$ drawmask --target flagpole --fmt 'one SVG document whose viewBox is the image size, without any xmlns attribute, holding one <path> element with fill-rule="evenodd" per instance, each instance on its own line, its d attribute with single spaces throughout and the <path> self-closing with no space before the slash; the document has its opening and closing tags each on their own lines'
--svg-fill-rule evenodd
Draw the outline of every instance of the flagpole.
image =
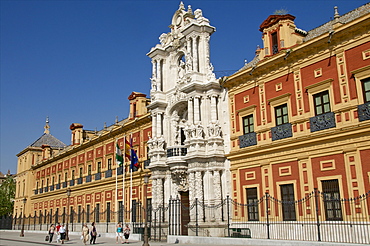
<svg viewBox="0 0 370 246">
<path fill-rule="evenodd" d="M 132 210 L 133 212 L 132 207 L 132 156 L 133 155 L 131 155 L 130 170 L 130 210 Z M 132 132 L 130 135 L 130 154 L 133 154 L 132 153 L 132 150 L 131 152 L 132 146 Z M 132 214 L 130 217 L 130 224 L 132 221 Z"/>
<path fill-rule="evenodd" d="M 115 205 L 117 217 L 117 222 L 119 222 L 119 216 L 118 199 L 118 166 L 117 157 L 116 160 L 116 172 L 115 189 Z M 115 145 L 117 149 L 118 142 L 116 137 Z M 116 151 L 117 153 L 117 150 Z"/>
<path fill-rule="evenodd" d="M 126 223 L 125 216 L 125 212 L 126 208 L 125 203 L 125 182 L 124 184 L 125 178 L 125 170 L 126 154 L 126 135 L 124 135 L 124 140 L 123 146 L 124 144 L 124 149 L 123 156 L 124 154 L 123 163 L 123 168 L 122 185 L 122 200 L 123 208 L 122 213 L 123 223 Z"/>
</svg>

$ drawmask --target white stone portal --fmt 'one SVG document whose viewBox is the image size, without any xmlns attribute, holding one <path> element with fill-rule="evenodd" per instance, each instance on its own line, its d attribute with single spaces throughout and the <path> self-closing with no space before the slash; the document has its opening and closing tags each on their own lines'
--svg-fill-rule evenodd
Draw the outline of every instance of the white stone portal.
<svg viewBox="0 0 370 246">
<path fill-rule="evenodd" d="M 151 102 L 148 107 L 151 111 L 152 117 L 152 138 L 148 141 L 150 162 L 149 168 L 152 172 L 153 208 L 156 208 L 167 205 L 170 198 L 178 197 L 189 200 L 190 205 L 197 199 L 200 203 L 211 205 L 219 203 L 230 194 L 230 179 L 228 162 L 224 156 L 229 150 L 229 136 L 225 133 L 229 132 L 228 118 L 227 93 L 220 85 L 213 72 L 213 67 L 210 61 L 210 54 L 209 47 L 210 35 L 216 30 L 203 15 L 201 10 L 195 10 L 193 15 L 190 5 L 186 11 L 182 2 L 172 18 L 171 31 L 160 35 L 159 42 L 147 55 L 152 59 Z M 218 230 L 212 230 L 212 227 L 220 227 L 221 211 L 202 220 L 203 226 L 208 228 L 211 236 L 219 236 Z M 195 215 L 190 211 L 190 224 Z M 203 218 L 203 209 L 197 214 Z"/>
</svg>

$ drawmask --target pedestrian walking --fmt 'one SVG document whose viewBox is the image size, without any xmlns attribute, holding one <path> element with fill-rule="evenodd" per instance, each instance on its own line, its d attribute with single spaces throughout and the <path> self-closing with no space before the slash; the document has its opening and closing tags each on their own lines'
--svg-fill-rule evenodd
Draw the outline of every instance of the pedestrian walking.
<svg viewBox="0 0 370 246">
<path fill-rule="evenodd" d="M 122 223 L 118 223 L 116 227 L 116 243 L 118 243 L 118 238 L 120 238 L 120 242 L 123 243 L 123 236 L 122 238 L 123 234 L 123 228 L 121 224 Z"/>
<path fill-rule="evenodd" d="M 85 246 L 86 244 L 86 243 L 89 239 L 89 229 L 86 223 L 84 223 L 83 226 L 82 230 L 82 234 L 81 238 L 82 236 L 82 240 L 84 244 Z"/>
<path fill-rule="evenodd" d="M 64 244 L 64 241 L 66 237 L 66 229 L 64 225 L 63 223 L 59 229 L 59 232 L 61 243 Z"/>
<path fill-rule="evenodd" d="M 57 223 L 56 228 L 56 232 L 55 230 L 56 236 L 56 242 L 59 243 L 60 239 L 60 237 L 59 230 L 61 226 L 60 223 Z"/>
<path fill-rule="evenodd" d="M 91 233 L 90 232 L 91 237 L 90 240 L 90 244 L 95 244 L 96 239 L 97 235 L 97 231 L 95 226 L 95 222 L 92 222 Z"/>
<path fill-rule="evenodd" d="M 49 239 L 49 243 L 51 243 L 56 229 L 54 225 L 55 224 L 51 224 L 48 231 Z"/>
<path fill-rule="evenodd" d="M 128 224 L 126 224 L 126 225 L 123 232 L 124 232 L 125 242 L 123 242 L 128 244 L 129 242 L 128 241 L 130 233 L 130 229 Z"/>
</svg>

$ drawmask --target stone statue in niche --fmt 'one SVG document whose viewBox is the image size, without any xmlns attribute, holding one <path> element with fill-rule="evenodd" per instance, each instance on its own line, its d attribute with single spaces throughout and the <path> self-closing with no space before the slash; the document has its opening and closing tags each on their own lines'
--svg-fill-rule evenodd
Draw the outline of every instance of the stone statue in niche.
<svg viewBox="0 0 370 246">
<path fill-rule="evenodd" d="M 190 53 L 191 52 L 189 52 L 186 57 L 186 71 L 188 72 L 192 71 L 192 57 Z"/>
<path fill-rule="evenodd" d="M 185 63 L 181 60 L 179 61 L 178 70 L 178 77 L 180 81 L 184 76 L 185 74 Z"/>
<path fill-rule="evenodd" d="M 152 90 L 155 91 L 157 90 L 157 83 L 155 78 L 151 78 L 151 80 Z"/>
</svg>

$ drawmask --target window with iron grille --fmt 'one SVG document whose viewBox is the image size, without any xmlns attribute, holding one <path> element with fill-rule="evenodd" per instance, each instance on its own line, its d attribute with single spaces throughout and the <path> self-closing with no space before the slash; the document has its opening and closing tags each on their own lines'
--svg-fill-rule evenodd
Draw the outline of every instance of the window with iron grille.
<svg viewBox="0 0 370 246">
<path fill-rule="evenodd" d="M 280 125 L 284 124 L 289 123 L 288 114 L 288 109 L 287 104 L 285 104 L 275 107 L 275 117 L 277 127 L 279 125 Z"/>
<path fill-rule="evenodd" d="M 69 211 L 70 209 L 69 216 L 70 223 L 73 223 L 74 218 L 74 214 L 73 211 L 74 211 L 72 206 L 70 206 L 70 207 Z"/>
<path fill-rule="evenodd" d="M 328 91 L 324 91 L 313 95 L 314 100 L 315 114 L 316 115 L 318 115 L 331 112 L 330 106 L 329 93 Z"/>
<path fill-rule="evenodd" d="M 147 198 L 147 210 L 146 212 L 147 222 L 152 222 L 152 200 L 151 198 Z"/>
<path fill-rule="evenodd" d="M 259 203 L 258 199 L 257 188 L 246 188 L 247 199 L 248 219 L 250 221 L 258 221 L 259 219 L 259 212 L 258 207 Z"/>
<path fill-rule="evenodd" d="M 106 217 L 107 215 L 106 221 L 109 222 L 110 222 L 110 217 L 111 207 L 111 203 L 109 202 L 107 202 L 106 211 Z"/>
<path fill-rule="evenodd" d="M 118 218 L 119 222 L 123 222 L 124 221 L 123 218 L 123 214 L 124 216 L 123 212 L 124 214 L 123 208 L 124 210 L 123 203 L 122 201 L 119 201 L 119 211 Z"/>
<path fill-rule="evenodd" d="M 81 205 L 79 205 L 78 208 L 77 222 L 80 223 L 81 221 Z"/>
<path fill-rule="evenodd" d="M 62 223 L 65 223 L 67 221 L 65 220 L 66 214 L 66 207 L 63 207 L 63 214 L 62 219 Z"/>
<path fill-rule="evenodd" d="M 294 192 L 294 188 L 293 184 L 287 184 L 285 185 L 280 185 L 281 193 L 282 206 L 283 218 L 284 221 L 295 221 L 296 219 Z"/>
<path fill-rule="evenodd" d="M 243 124 L 243 130 L 244 134 L 246 134 L 254 132 L 254 127 L 253 114 L 246 116 L 242 118 Z"/>
<path fill-rule="evenodd" d="M 90 205 L 87 205 L 86 210 L 86 222 L 90 222 Z"/>
<path fill-rule="evenodd" d="M 100 205 L 101 204 L 97 203 L 95 209 L 95 222 L 98 223 L 100 222 L 99 211 L 100 213 Z"/>
<path fill-rule="evenodd" d="M 333 179 L 335 180 L 326 180 L 322 181 L 322 190 L 324 202 L 324 205 L 326 220 L 331 221 L 341 221 L 342 219 L 342 213 L 340 199 L 339 184 L 337 179 Z"/>
<path fill-rule="evenodd" d="M 137 208 L 137 204 L 136 200 L 132 200 L 132 222 L 138 222 L 136 221 L 137 219 L 137 214 L 136 216 Z"/>
<path fill-rule="evenodd" d="M 361 81 L 362 82 L 362 86 L 364 99 L 364 103 L 370 102 L 370 78 L 368 78 Z"/>
</svg>

